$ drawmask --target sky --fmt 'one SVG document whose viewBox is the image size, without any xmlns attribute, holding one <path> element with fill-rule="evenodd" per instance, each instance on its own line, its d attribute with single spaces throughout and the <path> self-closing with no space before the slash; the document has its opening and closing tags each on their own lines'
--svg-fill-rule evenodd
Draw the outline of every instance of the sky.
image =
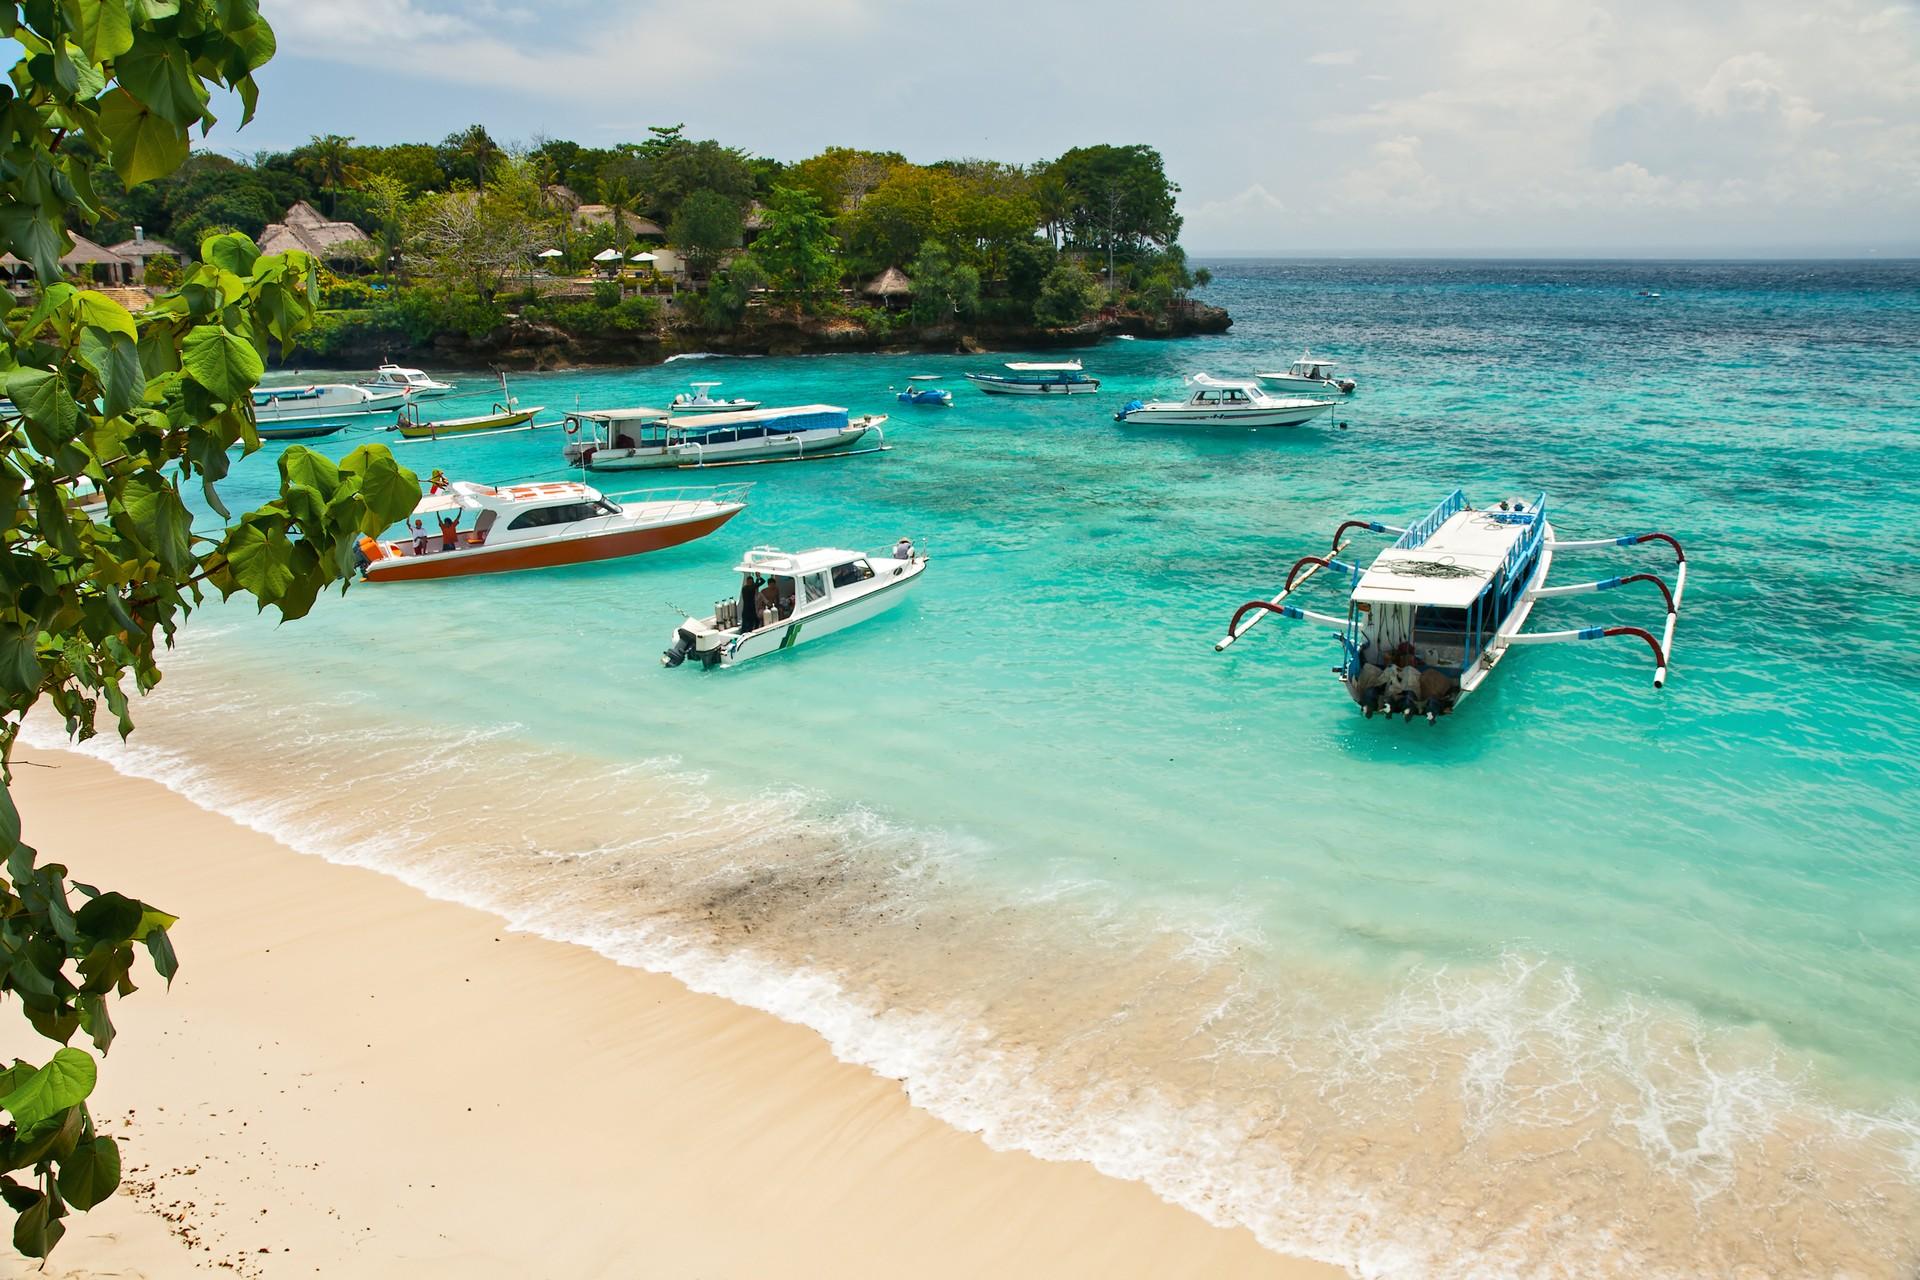
<svg viewBox="0 0 1920 1280">
<path fill-rule="evenodd" d="M 1146 142 L 1162 151 L 1187 223 L 1182 239 L 1193 255 L 1365 253 L 1624 256 L 1907 255 L 1920 254 L 1920 0 L 1810 0 L 1806 3 L 1722 3 L 1715 0 L 1360 0 L 1356 3 L 909 0 L 261 0 L 280 40 L 255 122 L 236 134 L 223 121 L 207 144 L 234 153 L 287 147 L 324 132 L 369 142 L 434 141 L 476 120 L 504 143 L 556 136 L 605 147 L 665 123 L 786 161 L 834 144 L 898 151 L 919 162 L 966 156 L 1032 162 L 1081 144 Z"/>
</svg>

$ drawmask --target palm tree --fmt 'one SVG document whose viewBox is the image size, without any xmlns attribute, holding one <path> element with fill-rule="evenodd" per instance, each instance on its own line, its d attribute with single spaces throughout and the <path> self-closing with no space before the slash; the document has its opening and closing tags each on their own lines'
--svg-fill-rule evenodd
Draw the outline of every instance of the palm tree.
<svg viewBox="0 0 1920 1280">
<path fill-rule="evenodd" d="M 1037 174 L 1031 188 L 1031 195 L 1038 208 L 1056 257 L 1059 252 L 1062 232 L 1073 211 L 1073 193 L 1061 176 L 1050 170 Z"/>
<path fill-rule="evenodd" d="M 366 178 L 365 170 L 353 161 L 353 137 L 330 134 L 312 136 L 297 164 L 302 173 L 320 189 L 328 194 L 329 217 L 336 212 L 338 190 L 359 186 Z"/>
<path fill-rule="evenodd" d="M 482 125 L 476 123 L 449 139 L 457 157 L 468 160 L 472 163 L 476 190 L 485 187 L 488 173 L 501 156 L 501 150 Z"/>
</svg>

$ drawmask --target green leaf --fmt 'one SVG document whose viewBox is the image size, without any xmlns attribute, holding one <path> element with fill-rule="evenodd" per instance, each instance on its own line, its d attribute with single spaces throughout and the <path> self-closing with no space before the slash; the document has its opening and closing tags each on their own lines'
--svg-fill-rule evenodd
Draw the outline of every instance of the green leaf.
<svg viewBox="0 0 1920 1280">
<path fill-rule="evenodd" d="M 204 261 L 241 277 L 250 275 L 261 254 L 250 238 L 237 232 L 225 232 L 206 237 L 201 246 L 201 253 Z"/>
<path fill-rule="evenodd" d="M 314 490 L 325 499 L 330 499 L 340 486 L 340 470 L 331 459 L 308 448 L 298 445 L 289 445 L 281 456 L 279 466 L 283 487 L 305 486 Z"/>
<path fill-rule="evenodd" d="M 142 903 L 142 913 L 139 923 L 129 936 L 130 940 L 136 942 L 146 941 L 155 930 L 163 932 L 179 921 L 177 917 Z"/>
<path fill-rule="evenodd" d="M 118 943 L 135 940 L 134 934 L 141 927 L 144 909 L 141 903 L 111 890 L 87 902 L 74 916 L 79 930 L 93 940 Z"/>
<path fill-rule="evenodd" d="M 145 942 L 156 971 L 170 985 L 171 980 L 178 970 L 178 961 L 171 942 L 170 936 L 165 930 L 157 929 L 146 935 Z"/>
<path fill-rule="evenodd" d="M 21 700 L 38 688 L 44 669 L 37 657 L 35 637 L 26 634 L 12 622 L 0 622 L 0 687 L 7 691 L 11 701 Z M 18 834 L 17 815 L 8 824 L 13 829 L 7 843 L 16 842 Z M 10 797 L 5 806 L 11 811 Z"/>
<path fill-rule="evenodd" d="M 54 1214 L 54 1202 L 43 1193 L 33 1205 L 17 1218 L 13 1238 L 16 1251 L 27 1257 L 46 1258 L 64 1235 L 65 1227 Z"/>
<path fill-rule="evenodd" d="M 205 112 L 208 98 L 207 92 L 191 69 L 187 53 L 173 40 L 156 39 L 145 41 L 125 56 L 116 59 L 114 66 L 116 78 L 123 90 L 180 131 L 183 141 L 187 127 L 199 120 Z"/>
<path fill-rule="evenodd" d="M 122 511 L 141 542 L 169 572 L 185 573 L 191 564 L 191 516 L 171 485 L 136 474 L 124 484 L 121 501 Z"/>
<path fill-rule="evenodd" d="M 81 1103 L 91 1094 L 97 1080 L 97 1067 L 91 1055 L 80 1049 L 62 1048 L 55 1053 L 50 1061 L 5 1097 L 0 1097 L 0 1106 L 12 1115 L 16 1124 L 23 1128 L 47 1119 Z"/>
<path fill-rule="evenodd" d="M 104 1054 L 108 1053 L 117 1031 L 111 1019 L 106 996 L 99 994 L 82 994 L 76 1001 L 82 1025 L 97 1050 Z"/>
<path fill-rule="evenodd" d="M 258 351 L 244 339 L 219 325 L 199 325 L 189 333 L 182 347 L 182 365 L 188 376 L 222 402 L 234 404 L 247 397 L 264 372 L 264 364 Z"/>
<path fill-rule="evenodd" d="M 107 137 L 112 166 L 126 186 L 130 187 L 170 174 L 186 160 L 189 150 L 188 137 L 184 127 L 176 126 L 147 108 L 123 90 L 115 90 L 104 99 L 99 116 L 101 130 Z"/>
<path fill-rule="evenodd" d="M 385 446 L 362 446 L 354 450 L 342 463 L 340 470 L 359 479 L 358 492 L 370 511 L 380 519 L 383 528 L 409 515 L 420 500 L 419 482 L 413 474 L 398 466 Z"/>
<path fill-rule="evenodd" d="M 43 281 L 57 280 L 60 274 L 59 259 L 65 251 L 61 225 L 57 212 L 50 207 L 21 204 L 0 206 L 0 231 L 12 252 L 33 264 L 37 275 Z"/>
<path fill-rule="evenodd" d="M 146 380 L 138 349 L 133 339 L 125 334 L 90 326 L 83 330 L 78 346 L 78 355 L 98 377 L 103 393 L 101 408 L 109 417 L 122 414 L 139 402 L 144 395 Z"/>
<path fill-rule="evenodd" d="M 58 1187 L 65 1200 L 75 1208 L 86 1211 L 102 1202 L 116 1190 L 121 1176 L 120 1155 L 114 1138 L 102 1135 L 78 1144 L 71 1155 L 62 1161 L 58 1178 Z"/>
<path fill-rule="evenodd" d="M 79 290 L 72 297 L 69 304 L 78 323 L 126 335 L 130 339 L 137 339 L 139 331 L 131 315 L 123 305 L 94 290 Z"/>
<path fill-rule="evenodd" d="M 57 373 L 44 369 L 23 368 L 12 371 L 5 383 L 7 396 L 29 421 L 63 440 L 72 437 L 77 417 L 77 407 L 62 377 Z"/>
<path fill-rule="evenodd" d="M 87 57 L 95 63 L 106 62 L 129 50 L 133 43 L 132 28 L 124 0 L 69 0 L 69 6 L 74 18 L 70 33 Z"/>
<path fill-rule="evenodd" d="M 257 523 L 246 523 L 233 530 L 228 538 L 225 550 L 235 582 L 265 603 L 276 602 L 288 589 L 293 582 L 292 545 L 281 528 L 267 528 Z"/>
</svg>

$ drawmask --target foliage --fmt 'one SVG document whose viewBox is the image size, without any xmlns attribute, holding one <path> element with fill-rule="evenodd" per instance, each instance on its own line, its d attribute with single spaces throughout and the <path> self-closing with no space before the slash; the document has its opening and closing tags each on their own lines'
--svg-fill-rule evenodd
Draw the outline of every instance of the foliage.
<svg viewBox="0 0 1920 1280">
<path fill-rule="evenodd" d="M 718 192 L 703 190 L 692 193 L 681 203 L 668 228 L 669 240 L 683 255 L 695 275 L 706 276 L 725 252 L 739 246 L 742 236 L 742 225 L 738 206 Z"/>
<path fill-rule="evenodd" d="M 623 299 L 611 306 L 604 306 L 597 301 L 537 302 L 527 307 L 524 314 L 529 318 L 552 325 L 576 336 L 604 336 L 650 332 L 658 327 L 660 312 L 658 303 L 653 299 L 636 296 Z"/>
<path fill-rule="evenodd" d="M 836 146 L 788 167 L 782 177 L 786 185 L 811 191 L 820 201 L 823 209 L 835 218 L 857 208 L 869 193 L 881 184 L 895 167 L 905 165 L 905 157 L 896 152 L 876 152 Z"/>
<path fill-rule="evenodd" d="M 1034 306 L 1034 318 L 1039 324 L 1051 328 L 1065 328 L 1081 323 L 1093 313 L 1101 298 L 1101 287 L 1079 263 L 1070 259 L 1064 259 L 1046 276 Z"/>
<path fill-rule="evenodd" d="M 511 273 L 530 270 L 539 247 L 542 219 L 538 186 L 526 161 L 503 158 L 493 164 L 494 177 L 482 191 L 459 190 L 423 197 L 412 205 L 407 220 L 407 251 L 428 275 L 450 291 L 470 293 L 489 301 Z"/>
<path fill-rule="evenodd" d="M 622 297 L 622 289 L 619 283 L 612 281 L 596 281 L 592 287 L 593 304 L 601 308 L 610 308 L 618 305 Z"/>
<path fill-rule="evenodd" d="M 767 273 L 769 287 L 782 298 L 797 303 L 805 311 L 814 312 L 834 294 L 841 270 L 830 219 L 820 210 L 818 198 L 803 190 L 776 186 L 767 207 L 765 228 L 754 245 L 754 256 Z"/>
<path fill-rule="evenodd" d="M 335 212 L 337 193 L 342 189 L 360 186 L 369 176 L 366 170 L 355 161 L 352 148 L 353 138 L 334 134 L 314 136 L 296 166 L 319 190 L 329 193 L 329 213 Z"/>
<path fill-rule="evenodd" d="M 159 253 L 149 257 L 144 268 L 143 281 L 147 287 L 164 290 L 176 287 L 184 277 L 181 262 L 170 253 Z"/>
<path fill-rule="evenodd" d="M 634 206 L 664 225 L 674 218 L 683 202 L 697 191 L 713 192 L 730 202 L 736 211 L 743 210 L 756 193 L 756 180 L 750 157 L 744 152 L 712 140 L 695 141 L 683 137 L 683 125 L 650 127 L 648 139 L 638 144 L 616 148 L 616 154 L 601 166 L 599 174 L 602 202 L 614 206 L 616 192 L 630 193 Z"/>
<path fill-rule="evenodd" d="M 339 354 L 381 345 L 420 346 L 443 334 L 457 333 L 478 340 L 498 329 L 506 320 L 504 308 L 494 299 L 436 286 L 380 291 L 368 307 L 323 317 L 310 343 L 320 354 Z"/>
<path fill-rule="evenodd" d="M 943 246 L 931 241 L 924 245 L 907 273 L 913 285 L 912 315 L 915 322 L 924 325 L 950 324 L 973 315 L 979 307 L 980 281 L 978 272 L 964 263 L 955 264 Z"/>
<path fill-rule="evenodd" d="M 1159 152 L 1145 145 L 1119 146 L 1074 147 L 1048 166 L 1048 173 L 1064 187 L 1066 195 L 1064 227 L 1067 247 L 1129 254 L 1152 247 L 1167 247 L 1177 239 L 1182 221 L 1174 205 L 1179 188 L 1167 180 Z"/>
<path fill-rule="evenodd" d="M 744 317 L 753 292 L 768 286 L 769 276 L 757 258 L 750 253 L 736 258 L 728 267 L 712 276 L 701 304 L 702 318 L 708 328 L 723 331 L 737 327 Z"/>
<path fill-rule="evenodd" d="M 437 149 L 440 168 L 451 179 L 456 175 L 471 182 L 476 188 L 485 186 L 492 176 L 494 167 L 504 156 L 504 152 L 482 125 L 476 123 L 446 137 Z"/>
<path fill-rule="evenodd" d="M 302 253 L 263 257 L 244 235 L 209 236 L 183 284 L 136 318 L 101 294 L 57 282 L 68 222 L 96 223 L 103 205 L 92 179 L 105 160 L 118 192 L 129 196 L 183 169 L 190 126 L 212 127 L 210 86 L 231 88 L 249 118 L 258 97 L 252 73 L 274 54 L 274 35 L 251 0 L 40 0 L 0 12 L 0 31 L 20 53 L 0 102 L 0 248 L 31 263 L 44 286 L 31 306 L 6 300 L 0 359 L 9 404 L 0 418 L 0 581 L 0 862 L 0 997 L 12 996 L 35 1031 L 61 1046 L 43 1064 L 15 1058 L 0 1074 L 0 1194 L 16 1215 L 12 1240 L 21 1254 L 44 1258 L 61 1240 L 68 1211 L 90 1209 L 117 1189 L 121 1163 L 115 1142 L 96 1132 L 87 1105 L 99 1075 L 94 1055 L 69 1043 L 79 1033 L 104 1056 L 115 1038 L 109 1001 L 134 991 L 135 946 L 143 946 L 163 979 L 175 974 L 169 915 L 124 895 L 68 881 L 66 868 L 26 844 L 11 791 L 10 757 L 23 717 L 45 702 L 75 737 L 91 736 L 103 705 L 123 735 L 132 730 L 127 690 L 146 692 L 162 677 L 157 655 L 209 588 L 225 596 L 245 593 L 295 619 L 347 571 L 357 536 L 381 530 L 413 508 L 419 485 L 382 447 L 361 447 L 338 464 L 294 445 L 281 455 L 279 497 L 234 519 L 217 494 L 233 447 L 258 448 L 249 405 L 268 341 L 291 343 L 311 321 L 316 265 Z M 220 522 L 197 533 L 181 491 L 194 483 Z M 73 507 L 83 486 L 105 498 L 105 516 L 89 520 Z"/>
</svg>

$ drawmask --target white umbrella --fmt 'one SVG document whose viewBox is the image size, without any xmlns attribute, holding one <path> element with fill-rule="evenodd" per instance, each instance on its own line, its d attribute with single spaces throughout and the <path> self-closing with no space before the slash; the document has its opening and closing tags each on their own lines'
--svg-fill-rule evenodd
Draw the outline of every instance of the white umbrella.
<svg viewBox="0 0 1920 1280">
<path fill-rule="evenodd" d="M 636 262 L 652 262 L 657 260 L 656 255 L 649 252 L 641 252 L 631 256 L 630 260 Z"/>
<path fill-rule="evenodd" d="M 563 251 L 550 248 L 539 253 L 537 256 L 544 259 L 558 258 L 564 256 Z"/>
<path fill-rule="evenodd" d="M 593 257 L 595 262 L 608 262 L 621 260 L 623 256 L 618 249 L 610 248 L 600 252 Z"/>
</svg>

